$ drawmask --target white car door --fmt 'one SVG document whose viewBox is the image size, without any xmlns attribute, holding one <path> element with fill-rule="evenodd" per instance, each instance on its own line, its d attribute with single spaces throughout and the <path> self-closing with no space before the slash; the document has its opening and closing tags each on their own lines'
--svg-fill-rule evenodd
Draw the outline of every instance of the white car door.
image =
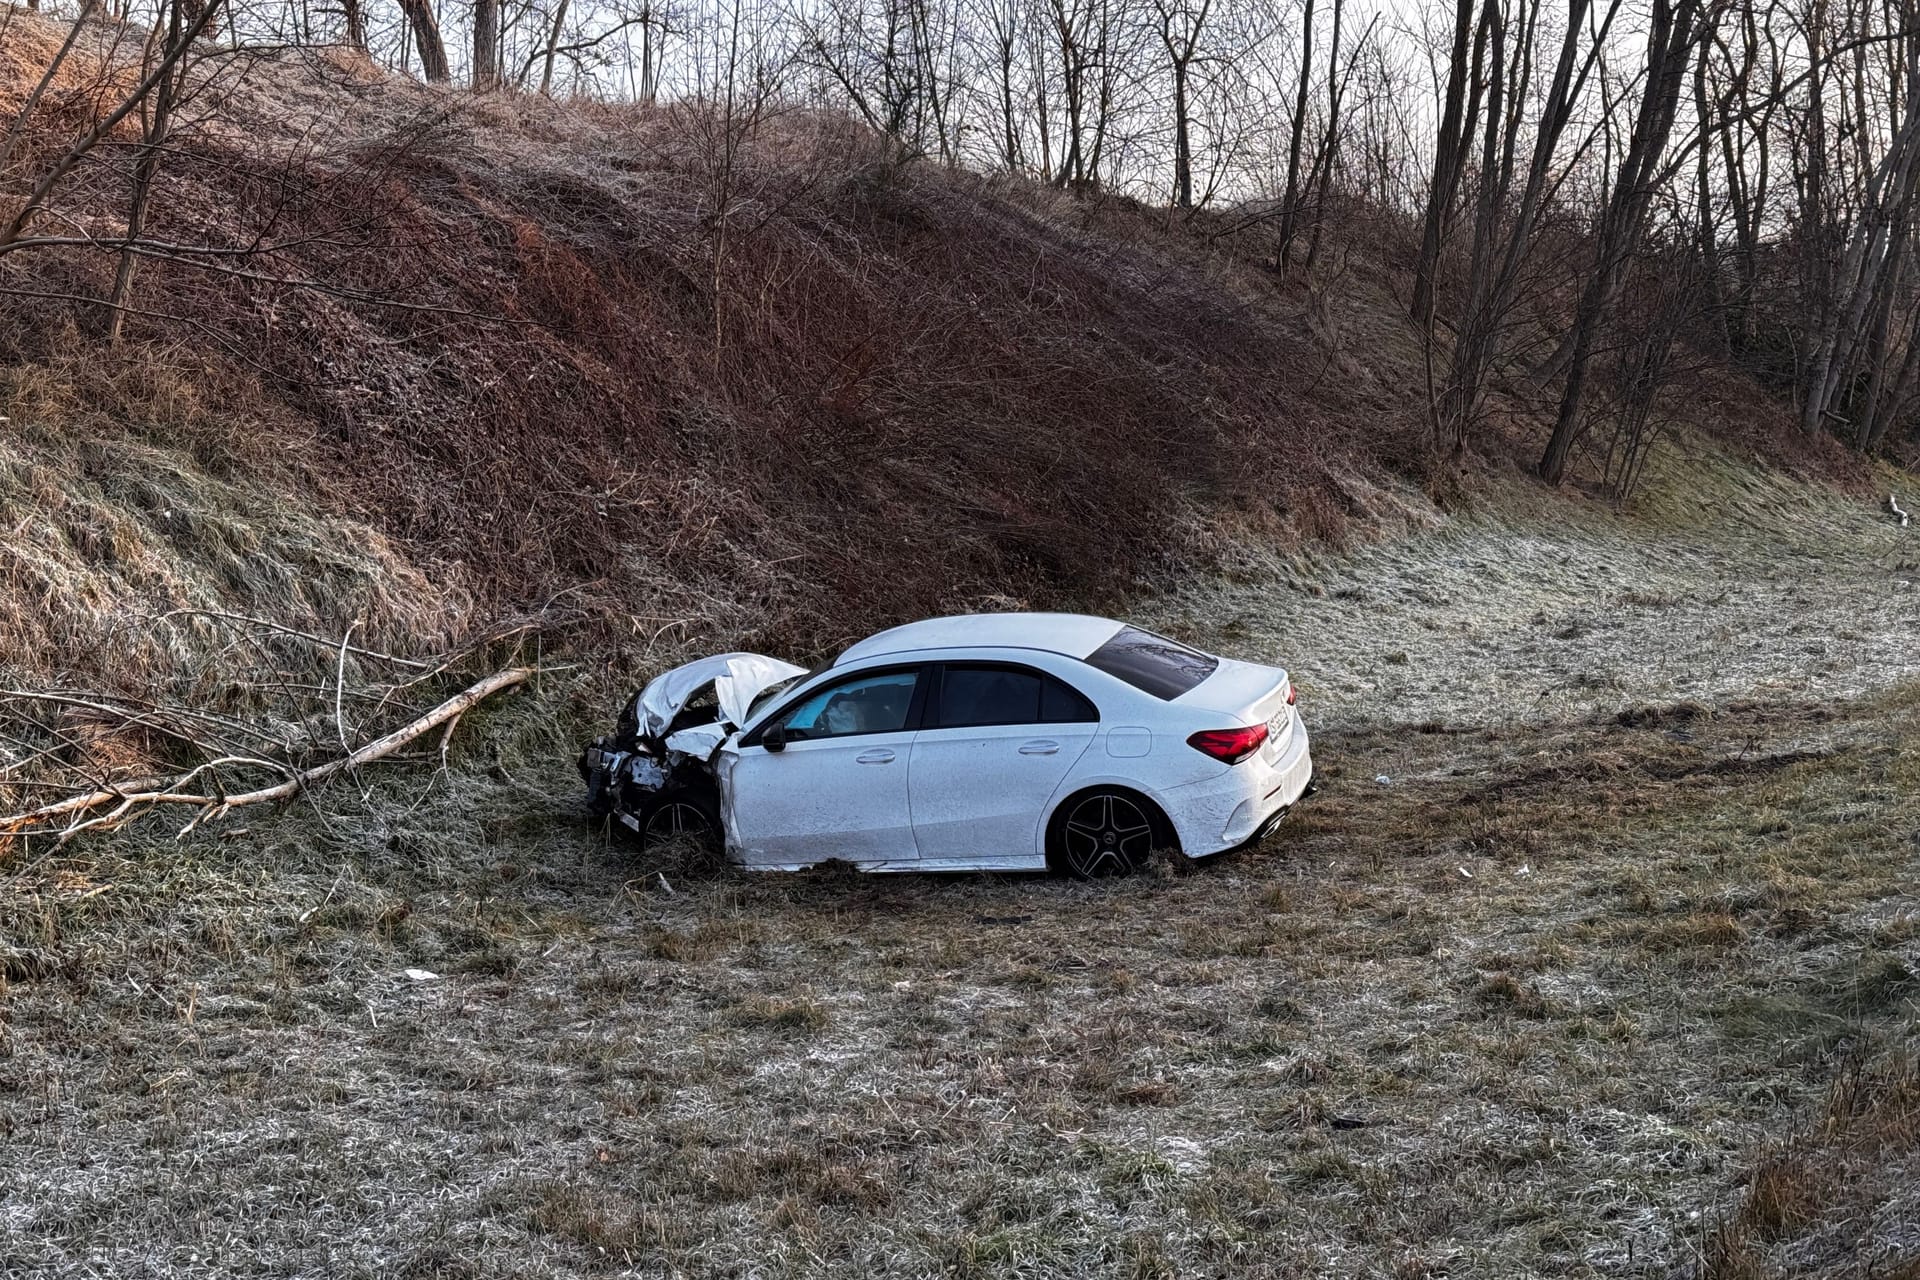
<svg viewBox="0 0 1920 1280">
<path fill-rule="evenodd" d="M 913 667 L 856 673 L 810 692 L 722 752 L 723 821 L 732 855 L 745 865 L 792 866 L 838 858 L 857 863 L 912 861 L 917 856 L 909 809 L 908 768 L 914 733 L 909 727 L 921 669 Z"/>
<path fill-rule="evenodd" d="M 914 740 L 909 782 L 915 836 L 921 861 L 989 861 L 1001 863 L 1039 857 L 1041 850 L 1041 823 L 1048 803 L 1098 732 L 1098 712 L 1089 700 L 1056 677 L 1017 663 L 946 663 L 930 688 L 921 729 Z"/>
</svg>

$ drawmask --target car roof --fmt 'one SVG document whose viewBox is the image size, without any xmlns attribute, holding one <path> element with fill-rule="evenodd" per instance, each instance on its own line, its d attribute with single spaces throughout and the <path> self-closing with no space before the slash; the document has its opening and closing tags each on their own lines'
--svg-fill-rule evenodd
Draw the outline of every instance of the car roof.
<svg viewBox="0 0 1920 1280">
<path fill-rule="evenodd" d="M 848 647 L 835 661 L 835 666 L 876 656 L 955 648 L 1019 648 L 1039 650 L 1083 660 L 1123 628 L 1122 622 L 1086 615 L 1059 613 L 1011 612 L 951 616 L 920 621 L 889 629 Z"/>
</svg>

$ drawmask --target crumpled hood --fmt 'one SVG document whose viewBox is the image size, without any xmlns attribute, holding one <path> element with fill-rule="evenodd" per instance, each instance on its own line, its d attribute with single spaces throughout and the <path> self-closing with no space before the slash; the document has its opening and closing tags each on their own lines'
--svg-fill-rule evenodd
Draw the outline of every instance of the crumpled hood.
<svg viewBox="0 0 1920 1280">
<path fill-rule="evenodd" d="M 755 698 L 770 685 L 804 673 L 806 669 L 765 655 L 737 652 L 703 658 L 665 672 L 645 686 L 635 701 L 635 717 L 640 735 L 657 738 L 663 735 L 675 716 L 707 684 L 712 683 L 723 721 L 739 726 Z"/>
</svg>

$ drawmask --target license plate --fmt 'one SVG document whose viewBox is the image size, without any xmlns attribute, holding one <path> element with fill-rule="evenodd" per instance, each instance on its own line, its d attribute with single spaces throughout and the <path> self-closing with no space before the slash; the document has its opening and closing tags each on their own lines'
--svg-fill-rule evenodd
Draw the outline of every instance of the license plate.
<svg viewBox="0 0 1920 1280">
<path fill-rule="evenodd" d="M 1276 759 L 1280 753 L 1282 743 L 1285 739 L 1290 729 L 1291 718 L 1290 709 L 1284 707 L 1267 723 L 1268 735 L 1263 749 L 1268 760 Z"/>
</svg>

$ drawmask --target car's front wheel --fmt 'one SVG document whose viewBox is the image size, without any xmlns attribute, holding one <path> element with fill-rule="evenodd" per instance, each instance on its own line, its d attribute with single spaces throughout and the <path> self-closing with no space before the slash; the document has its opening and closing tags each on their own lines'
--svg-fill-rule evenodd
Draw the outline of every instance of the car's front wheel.
<svg viewBox="0 0 1920 1280">
<path fill-rule="evenodd" d="M 683 846 L 716 856 L 722 848 L 722 831 L 717 807 L 708 796 L 692 791 L 681 791 L 662 796 L 645 810 L 640 832 L 642 850 L 649 852 L 677 845 Z"/>
<path fill-rule="evenodd" d="M 1101 789 L 1070 798 L 1056 814 L 1049 836 L 1049 859 L 1057 869 L 1080 879 L 1129 874 L 1144 866 L 1155 849 L 1169 843 L 1165 820 L 1156 807 L 1139 795 L 1117 789 Z"/>
</svg>

